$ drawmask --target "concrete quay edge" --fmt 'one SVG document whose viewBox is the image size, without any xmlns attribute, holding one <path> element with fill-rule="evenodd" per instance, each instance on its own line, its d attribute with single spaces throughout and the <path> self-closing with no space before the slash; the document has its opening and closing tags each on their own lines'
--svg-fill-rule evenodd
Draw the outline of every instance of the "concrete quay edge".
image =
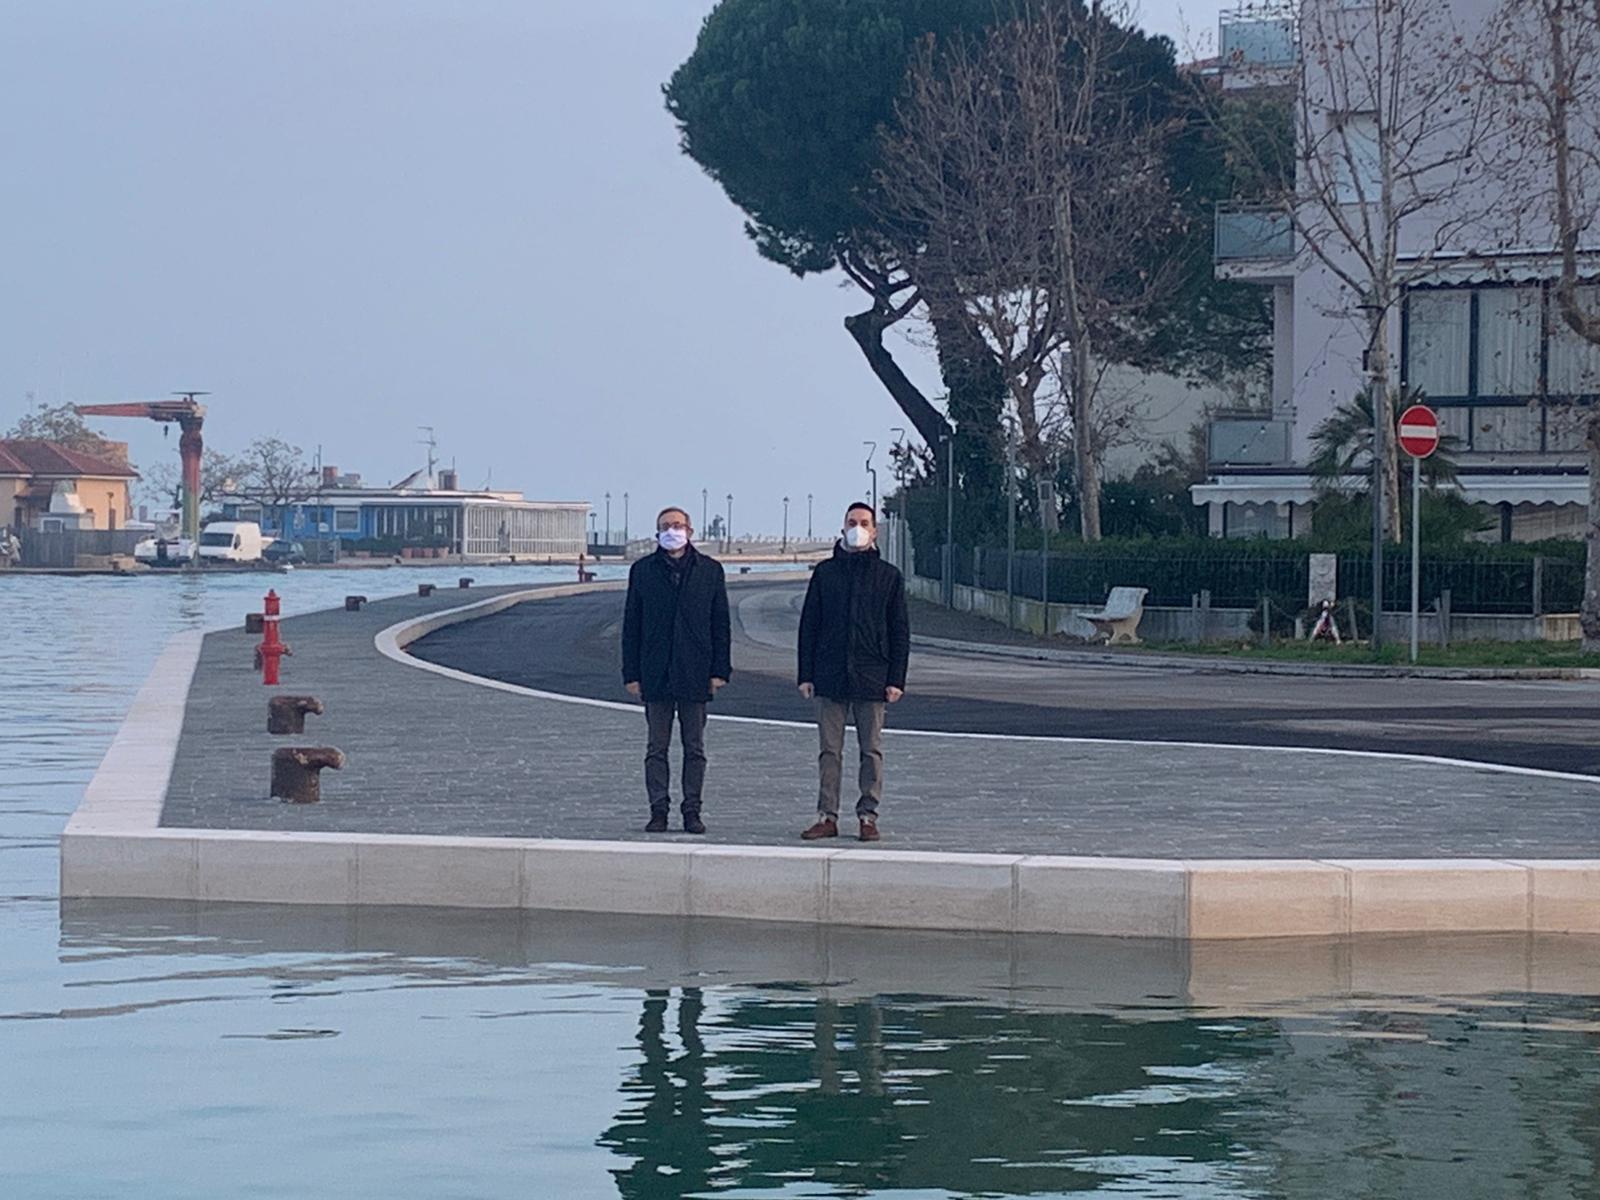
<svg viewBox="0 0 1600 1200">
<path fill-rule="evenodd" d="M 803 846 L 721 845 L 166 828 L 159 822 L 202 635 L 184 632 L 165 647 L 61 838 L 61 895 L 67 899 L 109 897 L 209 901 L 506 908 L 697 916 L 908 929 L 1198 940 L 1406 933 L 1600 933 L 1600 859 L 1144 859 L 909 851 Z M 620 587 L 609 582 L 514 591 L 390 626 L 377 635 L 376 648 L 402 661 L 404 645 L 427 632 L 531 600 Z"/>
</svg>

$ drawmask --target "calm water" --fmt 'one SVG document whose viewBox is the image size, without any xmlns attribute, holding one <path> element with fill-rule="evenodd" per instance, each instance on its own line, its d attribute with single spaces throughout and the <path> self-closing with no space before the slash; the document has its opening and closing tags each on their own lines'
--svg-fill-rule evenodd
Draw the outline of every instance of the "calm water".
<svg viewBox="0 0 1600 1200">
<path fill-rule="evenodd" d="M 175 630 L 234 622 L 271 583 L 290 613 L 457 576 L 458 569 L 121 580 L 0 578 L 0 1197 L 919 1197 L 1102 1194 L 1143 1197 L 1600 1197 L 1600 1014 L 1591 991 L 1600 944 L 1573 942 L 1530 952 L 1515 940 L 1350 951 L 1313 947 L 1204 963 L 1173 945 L 932 936 L 526 914 L 58 902 L 55 839 L 160 645 Z M 1365 955 L 1388 959 L 1391 977 L 1440 980 L 1450 997 L 1384 989 L 1273 1001 L 1250 992 L 1197 1006 L 1198 981 L 1254 976 L 1305 993 L 1321 962 L 1366 979 Z M 483 584 L 570 575 L 570 570 L 473 569 Z"/>
</svg>

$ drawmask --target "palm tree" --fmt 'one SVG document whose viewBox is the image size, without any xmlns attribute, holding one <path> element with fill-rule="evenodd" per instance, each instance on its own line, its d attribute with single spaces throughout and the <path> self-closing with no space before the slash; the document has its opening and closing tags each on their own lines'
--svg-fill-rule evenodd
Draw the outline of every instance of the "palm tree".
<svg viewBox="0 0 1600 1200">
<path fill-rule="evenodd" d="M 1314 451 L 1308 466 L 1318 492 L 1363 496 L 1370 490 L 1373 408 L 1370 393 L 1363 391 L 1337 408 L 1311 435 Z M 1454 486 L 1458 472 L 1452 453 L 1459 442 L 1454 436 L 1441 436 L 1438 449 L 1421 463 L 1423 480 L 1430 490 Z M 1399 411 L 1422 401 L 1422 393 L 1409 388 L 1400 398 Z"/>
</svg>

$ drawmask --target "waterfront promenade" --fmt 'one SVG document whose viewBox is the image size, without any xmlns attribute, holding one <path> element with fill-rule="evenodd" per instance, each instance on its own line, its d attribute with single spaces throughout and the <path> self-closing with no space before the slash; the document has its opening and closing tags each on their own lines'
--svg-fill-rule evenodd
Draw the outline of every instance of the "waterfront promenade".
<svg viewBox="0 0 1600 1200">
<path fill-rule="evenodd" d="M 790 679 L 794 615 L 802 581 L 763 577 L 734 585 L 736 679 L 715 707 L 706 839 L 643 835 L 640 713 L 619 691 L 615 661 L 617 586 L 438 593 L 285 620 L 285 692 L 315 694 L 328 708 L 295 743 L 336 745 L 350 757 L 343 772 L 325 774 L 323 803 L 292 807 L 269 799 L 265 692 L 251 668 L 251 635 L 228 630 L 172 647 L 153 681 L 181 697 L 150 695 L 145 716 L 164 711 L 176 751 L 167 774 L 149 767 L 136 830 L 105 771 L 63 841 L 66 893 L 580 908 L 913 926 L 1202 937 L 1424 929 L 1600 929 L 1600 783 L 1582 721 L 1591 720 L 1593 685 L 1576 683 L 1271 680 L 1130 667 L 1078 668 L 921 648 L 914 653 L 911 696 L 893 711 L 883 845 L 802 847 L 794 837 L 813 811 L 815 736 Z M 1569 730 L 1544 748 L 1524 723 L 1538 709 L 1549 728 Z M 1496 762 L 1453 761 L 1450 747 Z"/>
</svg>

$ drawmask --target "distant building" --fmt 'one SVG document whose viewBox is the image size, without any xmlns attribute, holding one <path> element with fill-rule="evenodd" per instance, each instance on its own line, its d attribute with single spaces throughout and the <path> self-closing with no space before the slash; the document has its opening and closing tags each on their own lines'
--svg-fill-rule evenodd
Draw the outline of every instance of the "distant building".
<svg viewBox="0 0 1600 1200">
<path fill-rule="evenodd" d="M 225 497 L 220 505 L 223 518 L 258 521 L 266 533 L 291 540 L 336 542 L 342 552 L 363 551 L 382 555 L 425 549 L 472 558 L 533 557 L 574 558 L 585 550 L 589 502 L 527 500 L 520 491 L 460 488 L 456 471 L 442 470 L 433 478 L 421 470 L 390 486 L 368 486 L 355 474 L 341 474 L 336 467 L 325 467 L 316 485 L 303 497 L 281 506 L 266 506 L 242 497 Z"/>
<path fill-rule="evenodd" d="M 130 483 L 140 477 L 127 463 L 127 444 L 107 442 L 102 453 L 94 454 L 72 449 L 60 443 L 36 440 L 0 439 L 0 522 L 20 531 L 57 532 L 76 530 L 116 530 L 131 518 Z"/>
</svg>

